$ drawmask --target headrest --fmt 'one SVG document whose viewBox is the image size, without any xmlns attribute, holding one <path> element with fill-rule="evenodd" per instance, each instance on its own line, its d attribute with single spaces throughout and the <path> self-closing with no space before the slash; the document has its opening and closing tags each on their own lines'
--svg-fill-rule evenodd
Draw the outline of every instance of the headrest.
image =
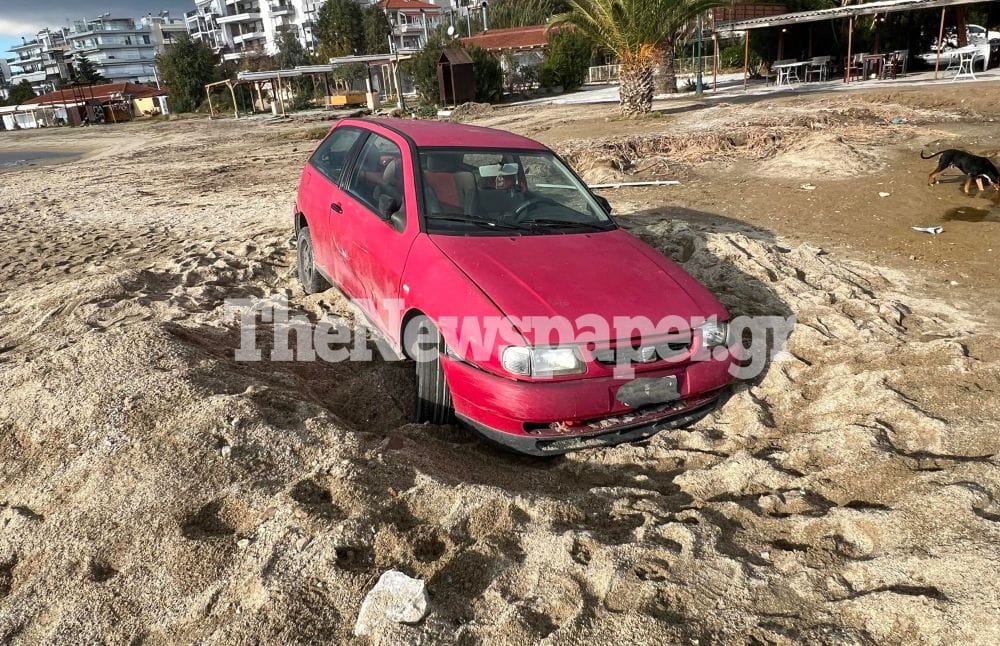
<svg viewBox="0 0 1000 646">
<path fill-rule="evenodd" d="M 403 184 L 402 169 L 402 165 L 399 159 L 392 159 L 386 166 L 383 172 L 383 183 L 388 186 L 401 188 Z"/>
</svg>

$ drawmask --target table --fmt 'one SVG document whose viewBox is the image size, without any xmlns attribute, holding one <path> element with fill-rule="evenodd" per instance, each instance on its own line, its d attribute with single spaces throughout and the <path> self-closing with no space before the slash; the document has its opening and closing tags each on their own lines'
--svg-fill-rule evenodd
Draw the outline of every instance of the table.
<svg viewBox="0 0 1000 646">
<path fill-rule="evenodd" d="M 862 66 L 862 72 L 863 80 L 868 80 L 871 76 L 872 72 L 877 80 L 881 77 L 881 71 L 885 61 L 885 55 L 878 54 L 864 56 Z"/>
<path fill-rule="evenodd" d="M 777 73 L 777 86 L 781 86 L 783 84 L 791 84 L 791 76 L 794 70 L 795 74 L 795 79 L 800 81 L 797 69 L 809 65 L 810 61 L 805 61 L 803 62 L 797 62 L 780 64 L 776 64 L 772 66 Z"/>
</svg>

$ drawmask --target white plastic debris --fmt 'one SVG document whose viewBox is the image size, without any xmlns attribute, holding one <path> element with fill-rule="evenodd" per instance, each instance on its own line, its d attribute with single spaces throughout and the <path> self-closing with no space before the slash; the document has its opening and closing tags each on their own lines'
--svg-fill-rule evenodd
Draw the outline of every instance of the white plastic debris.
<svg viewBox="0 0 1000 646">
<path fill-rule="evenodd" d="M 809 191 L 815 190 L 817 187 L 814 185 L 808 183 L 806 184 L 802 184 L 800 187 L 801 189 Z"/>
<path fill-rule="evenodd" d="M 888 192 L 880 192 L 878 193 L 879 197 L 884 198 L 890 196 L 890 193 Z"/>
<path fill-rule="evenodd" d="M 914 231 L 927 233 L 933 235 L 943 233 L 944 230 L 943 227 L 937 226 L 933 226 L 931 227 L 911 227 Z"/>
<path fill-rule="evenodd" d="M 356 636 L 369 635 L 371 630 L 386 620 L 398 623 L 414 624 L 422 620 L 427 615 L 429 602 L 424 582 L 410 577 L 403 573 L 395 570 L 388 570 L 382 574 L 377 583 L 366 596 L 361 606 L 354 630 Z"/>
</svg>

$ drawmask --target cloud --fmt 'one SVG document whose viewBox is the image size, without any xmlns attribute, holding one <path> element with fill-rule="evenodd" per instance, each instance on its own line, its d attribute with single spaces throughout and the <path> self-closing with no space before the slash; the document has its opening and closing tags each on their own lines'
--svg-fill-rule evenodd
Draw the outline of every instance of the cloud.
<svg viewBox="0 0 1000 646">
<path fill-rule="evenodd" d="M 45 26 L 43 22 L 34 22 L 26 20 L 13 20 L 8 18 L 0 17 L 0 36 L 16 36 L 30 34 L 36 32 L 40 29 Z"/>
<path fill-rule="evenodd" d="M 42 2 L 38 0 L 0 0 L 3 6 L 0 18 L 0 37 L 30 36 L 43 27 L 56 27 L 68 25 L 71 21 L 94 17 L 99 14 L 109 10 L 115 17 L 130 17 L 137 18 L 150 13 L 156 14 L 163 10 L 169 10 L 174 18 L 181 18 L 184 12 L 194 9 L 194 0 L 105 0 L 84 10 L 79 0 L 53 0 Z"/>
</svg>

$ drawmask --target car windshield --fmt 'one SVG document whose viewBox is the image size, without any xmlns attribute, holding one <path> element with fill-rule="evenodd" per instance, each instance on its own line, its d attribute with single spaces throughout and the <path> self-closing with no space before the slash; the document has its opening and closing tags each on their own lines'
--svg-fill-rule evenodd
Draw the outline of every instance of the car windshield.
<svg viewBox="0 0 1000 646">
<path fill-rule="evenodd" d="M 420 152 L 425 218 L 428 232 L 455 235 L 547 235 L 607 231 L 617 226 L 589 191 L 555 155 L 546 151 L 510 151 L 481 149 L 434 149 Z"/>
</svg>

